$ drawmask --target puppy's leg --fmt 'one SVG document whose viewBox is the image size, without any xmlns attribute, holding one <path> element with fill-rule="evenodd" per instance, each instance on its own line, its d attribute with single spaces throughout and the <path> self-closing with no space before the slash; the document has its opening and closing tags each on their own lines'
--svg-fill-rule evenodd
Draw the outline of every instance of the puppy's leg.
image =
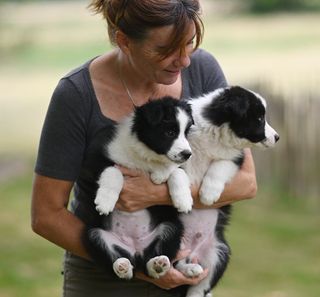
<svg viewBox="0 0 320 297">
<path fill-rule="evenodd" d="M 200 200 L 203 204 L 207 205 L 211 205 L 219 199 L 224 189 L 226 183 L 230 181 L 235 175 L 239 169 L 239 166 L 231 160 L 222 160 L 218 161 L 215 161 L 211 163 L 207 172 L 203 179 L 201 187 L 199 192 L 200 196 Z"/>
<path fill-rule="evenodd" d="M 116 203 L 118 199 L 123 186 L 123 176 L 119 169 L 112 167 L 108 167 L 102 172 L 98 181 L 99 187 L 94 202 L 96 206 L 96 210 L 102 215 L 103 214 L 107 215 L 112 212 Z"/>
<path fill-rule="evenodd" d="M 143 253 L 143 257 L 144 269 L 145 273 L 155 278 L 159 278 L 160 276 L 165 275 L 171 266 L 170 260 L 173 260 L 176 256 L 180 248 L 181 240 L 183 232 L 183 226 L 179 220 L 173 221 L 160 224 L 156 229 L 154 233 L 154 238 L 152 242 L 144 249 Z"/>
<path fill-rule="evenodd" d="M 201 243 L 202 244 L 195 249 L 190 256 L 190 259 L 194 257 L 198 259 L 200 264 L 204 267 L 209 269 L 208 276 L 204 279 L 198 284 L 194 286 L 190 286 L 187 292 L 186 297 L 196 297 L 203 296 L 212 290 L 222 276 L 227 266 L 229 260 L 230 250 L 227 244 L 218 240 L 215 236 L 213 239 L 209 238 Z"/>
<path fill-rule="evenodd" d="M 134 261 L 135 249 L 125 244 L 116 236 L 111 232 L 98 228 L 88 228 L 85 232 L 83 237 L 84 241 L 83 241 L 87 251 L 92 258 L 99 265 L 104 266 L 108 271 L 112 267 L 114 272 L 119 278 L 126 279 L 131 279 L 133 275 L 133 267 Z"/>
<path fill-rule="evenodd" d="M 188 177 L 184 170 L 180 168 L 178 168 L 173 171 L 169 177 L 168 182 L 167 180 L 170 195 L 174 206 L 176 207 L 179 212 L 183 212 L 187 213 L 191 211 L 193 203 L 193 199 L 191 195 L 190 184 L 189 178 Z"/>
</svg>

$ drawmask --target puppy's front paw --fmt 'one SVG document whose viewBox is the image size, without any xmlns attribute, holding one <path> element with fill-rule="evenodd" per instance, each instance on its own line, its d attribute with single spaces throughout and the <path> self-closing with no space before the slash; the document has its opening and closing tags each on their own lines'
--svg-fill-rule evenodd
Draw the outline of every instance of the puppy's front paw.
<svg viewBox="0 0 320 297">
<path fill-rule="evenodd" d="M 199 192 L 200 198 L 201 203 L 202 203 L 205 205 L 211 205 L 219 200 L 220 197 L 224 189 L 224 184 L 222 183 L 214 182 L 216 183 L 212 183 L 209 185 L 202 185 Z"/>
<path fill-rule="evenodd" d="M 191 195 L 191 193 L 183 193 L 181 194 L 171 194 L 171 196 L 173 203 L 174 207 L 180 212 L 187 213 L 191 211 L 192 209 L 193 203 L 193 199 Z"/>
<path fill-rule="evenodd" d="M 96 210 L 98 211 L 100 215 L 107 215 L 111 212 L 112 212 L 115 206 L 116 200 L 117 202 L 118 197 L 117 195 L 112 193 L 105 190 L 99 189 L 98 191 L 95 199 L 94 202 L 96 206 Z"/>
<path fill-rule="evenodd" d="M 197 277 L 201 274 L 203 273 L 203 269 L 201 265 L 192 263 L 190 263 L 185 265 L 183 271 L 181 271 L 185 276 L 190 278 Z"/>
<path fill-rule="evenodd" d="M 150 177 L 153 183 L 158 184 L 160 184 L 166 182 L 168 178 L 168 174 L 162 173 L 164 172 L 154 172 L 150 174 Z"/>
<path fill-rule="evenodd" d="M 113 264 L 113 269 L 117 276 L 122 279 L 131 279 L 133 276 L 133 267 L 130 262 L 127 258 L 118 258 Z"/>
<path fill-rule="evenodd" d="M 165 256 L 161 255 L 163 256 L 158 256 L 151 259 L 147 262 L 147 270 L 150 277 L 157 278 L 157 279 L 166 274 L 170 268 L 171 264 L 169 258 L 166 256 Z"/>
</svg>

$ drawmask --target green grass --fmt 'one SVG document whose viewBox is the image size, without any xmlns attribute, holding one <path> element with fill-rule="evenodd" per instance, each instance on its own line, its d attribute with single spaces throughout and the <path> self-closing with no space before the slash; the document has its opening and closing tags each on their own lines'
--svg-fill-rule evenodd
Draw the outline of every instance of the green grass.
<svg viewBox="0 0 320 297">
<path fill-rule="evenodd" d="M 235 204 L 232 222 L 228 229 L 227 236 L 232 248 L 233 254 L 229 268 L 216 290 L 216 295 L 222 297 L 232 296 L 237 297 L 319 297 L 320 257 L 319 253 L 320 239 L 319 233 L 320 219 L 316 210 L 307 208 L 303 203 L 298 200 L 288 197 L 282 201 L 281 194 L 263 188 L 256 199 Z M 31 169 L 24 174 L 4 184 L 0 184 L 0 192 L 2 208 L 0 223 L 1 244 L 0 249 L 0 297 L 19 297 L 50 297 L 59 296 L 62 279 L 60 274 L 61 268 L 62 253 L 61 249 L 32 233 L 30 226 L 30 192 L 32 180 Z"/>
<path fill-rule="evenodd" d="M 31 230 L 30 223 L 30 192 L 32 180 L 31 168 L 30 173 L 11 180 L 4 184 L 0 184 L 0 193 L 2 209 L 0 217 L 0 232 L 1 236 L 0 253 L 0 296 L 20 297 L 39 296 L 58 296 L 59 292 L 62 250 L 58 248 L 34 234 Z"/>
</svg>

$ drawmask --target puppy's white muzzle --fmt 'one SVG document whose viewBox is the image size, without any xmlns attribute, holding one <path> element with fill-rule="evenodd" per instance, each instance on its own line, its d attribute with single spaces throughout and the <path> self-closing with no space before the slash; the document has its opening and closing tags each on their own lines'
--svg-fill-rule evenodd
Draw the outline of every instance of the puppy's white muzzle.
<svg viewBox="0 0 320 297">
<path fill-rule="evenodd" d="M 265 128 L 265 132 L 266 138 L 260 143 L 262 143 L 264 147 L 269 148 L 269 147 L 273 147 L 280 138 L 278 133 L 266 122 Z"/>
<path fill-rule="evenodd" d="M 181 164 L 185 162 L 191 157 L 192 153 L 191 148 L 188 141 L 187 140 L 184 135 L 175 140 L 171 148 L 166 156 L 173 162 Z"/>
</svg>

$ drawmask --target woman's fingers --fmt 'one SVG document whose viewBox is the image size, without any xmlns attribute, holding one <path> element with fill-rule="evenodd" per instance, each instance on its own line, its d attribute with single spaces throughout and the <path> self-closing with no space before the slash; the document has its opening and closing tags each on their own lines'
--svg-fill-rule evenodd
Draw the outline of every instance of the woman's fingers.
<svg viewBox="0 0 320 297">
<path fill-rule="evenodd" d="M 152 283 L 163 289 L 169 290 L 182 285 L 196 285 L 206 277 L 207 277 L 208 273 L 208 269 L 205 269 L 203 273 L 198 276 L 193 278 L 189 278 L 185 276 L 180 272 L 177 270 L 173 268 L 171 268 L 166 274 L 158 279 L 151 278 L 147 276 L 140 272 L 136 272 L 135 276 L 138 278 Z"/>
</svg>

